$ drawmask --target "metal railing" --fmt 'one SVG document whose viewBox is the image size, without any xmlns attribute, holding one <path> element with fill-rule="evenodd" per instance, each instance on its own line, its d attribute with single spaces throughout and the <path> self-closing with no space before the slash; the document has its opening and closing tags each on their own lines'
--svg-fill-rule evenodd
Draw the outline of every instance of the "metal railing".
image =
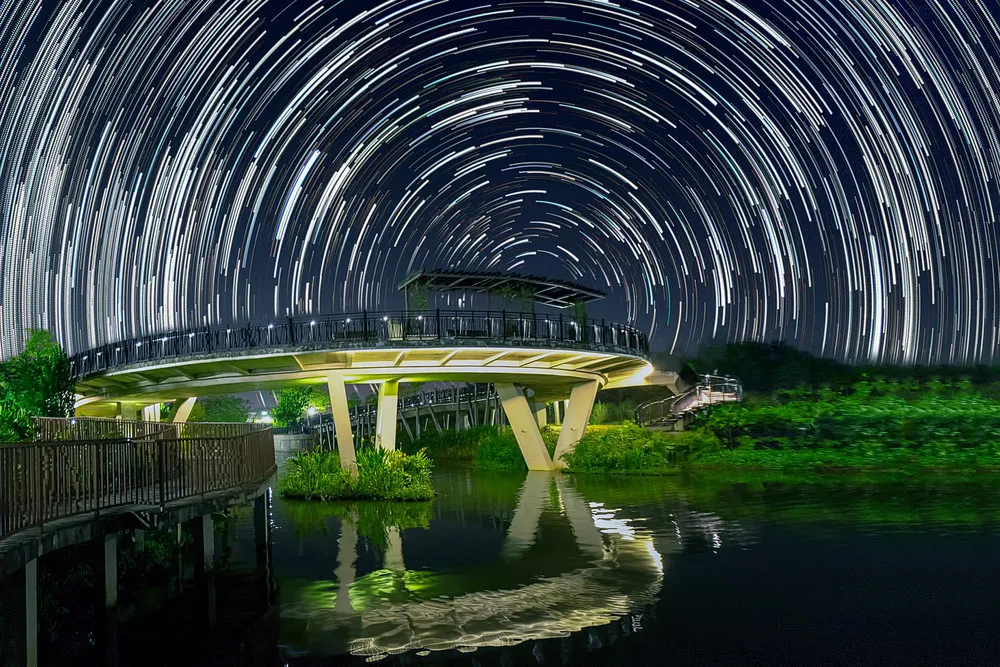
<svg viewBox="0 0 1000 667">
<path fill-rule="evenodd" d="M 153 438 L 176 433 L 176 429 L 173 424 L 148 421 L 85 417 L 75 418 L 60 418 L 32 417 L 33 441 L 97 440 Z"/>
<path fill-rule="evenodd" d="M 681 394 L 643 403 L 636 408 L 636 424 L 651 425 L 672 423 L 685 415 L 715 404 L 727 402 L 738 402 L 742 400 L 742 383 L 736 378 L 724 376 L 702 375 L 697 384 Z"/>
<path fill-rule="evenodd" d="M 130 506 L 163 508 L 166 504 L 265 482 L 275 471 L 273 438 L 269 427 L 252 424 L 193 424 L 182 427 L 179 437 L 176 425 L 151 423 L 164 429 L 128 438 L 117 434 L 104 423 L 114 420 L 67 419 L 61 434 L 49 419 L 44 427 L 57 438 L 52 441 L 0 445 L 0 540 L 24 529 L 40 527 L 44 523 L 84 514 L 100 515 L 104 511 Z M 88 429 L 110 434 L 108 438 L 84 439 L 73 437 Z"/>
<path fill-rule="evenodd" d="M 153 335 L 105 345 L 73 356 L 70 361 L 73 377 L 82 378 L 126 365 L 199 355 L 288 347 L 299 349 L 349 349 L 385 344 L 414 347 L 473 342 L 477 345 L 493 343 L 549 348 L 587 349 L 649 357 L 648 337 L 636 328 L 602 320 L 497 311 L 445 311 L 439 310 L 410 312 L 361 313 L 311 318 L 295 318 L 262 325 L 204 328 L 166 334 Z"/>
</svg>

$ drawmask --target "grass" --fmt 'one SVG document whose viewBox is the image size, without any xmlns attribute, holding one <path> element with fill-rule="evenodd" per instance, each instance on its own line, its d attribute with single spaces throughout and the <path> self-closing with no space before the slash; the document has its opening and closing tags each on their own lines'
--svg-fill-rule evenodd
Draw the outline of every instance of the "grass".
<svg viewBox="0 0 1000 667">
<path fill-rule="evenodd" d="M 334 452 L 320 450 L 301 453 L 289 460 L 289 467 L 279 484 L 279 492 L 286 498 L 321 501 L 347 499 L 404 501 L 432 499 L 434 495 L 431 479 L 433 464 L 423 451 L 408 455 L 400 451 L 389 451 L 376 447 L 360 449 L 357 453 L 358 470 L 356 477 L 340 466 L 339 455 Z"/>
<path fill-rule="evenodd" d="M 445 461 L 468 462 L 474 461 L 480 440 L 496 431 L 496 427 L 490 426 L 476 426 L 459 431 L 448 430 L 440 432 L 433 430 L 424 431 L 419 437 L 412 440 L 404 439 L 400 448 L 407 453 L 416 453 L 422 449 L 426 451 L 427 456 L 435 461 Z"/>
<path fill-rule="evenodd" d="M 519 471 L 526 471 L 527 467 L 517 442 L 514 432 L 510 429 L 503 429 L 493 426 L 483 428 L 474 457 L 475 467 L 486 470 Z M 548 427 L 542 427 L 542 438 L 551 457 L 554 453 L 558 436 L 558 430 Z"/>
<path fill-rule="evenodd" d="M 663 475 L 676 473 L 678 469 L 677 463 L 685 458 L 691 451 L 719 446 L 717 439 L 709 431 L 691 431 L 680 433 L 667 433 L 651 431 L 632 423 L 622 425 L 606 426 L 590 426 L 573 451 L 565 456 L 568 471 L 578 473 Z"/>
</svg>

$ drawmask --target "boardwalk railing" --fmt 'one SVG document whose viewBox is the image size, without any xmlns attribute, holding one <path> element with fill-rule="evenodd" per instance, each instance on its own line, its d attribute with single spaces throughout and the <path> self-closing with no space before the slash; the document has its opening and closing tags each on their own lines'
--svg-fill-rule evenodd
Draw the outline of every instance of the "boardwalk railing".
<svg viewBox="0 0 1000 667">
<path fill-rule="evenodd" d="M 165 428 L 159 431 L 126 437 L 115 434 L 107 438 L 85 439 L 67 436 L 87 431 L 111 433 L 111 428 L 100 423 L 110 421 L 80 418 L 66 421 L 61 432 L 54 423 L 46 423 L 49 432 L 67 437 L 30 443 L 0 444 L 0 538 L 59 519 L 133 506 L 137 509 L 163 508 L 166 504 L 266 482 L 275 470 L 273 438 L 269 427 L 253 424 L 191 424 L 184 427 L 179 436 L 174 425 L 150 423 Z"/>
<path fill-rule="evenodd" d="M 585 349 L 649 357 L 648 336 L 633 327 L 605 321 L 554 315 L 497 311 L 434 310 L 413 312 L 360 313 L 311 318 L 294 318 L 261 325 L 204 328 L 143 337 L 106 345 L 73 356 L 70 361 L 73 375 L 80 378 L 130 364 L 152 362 L 188 356 L 226 353 L 268 348 L 291 347 L 299 349 L 348 349 L 381 345 L 422 346 L 468 342 L 479 345 L 495 343 L 536 347 Z"/>
<path fill-rule="evenodd" d="M 147 421 L 84 417 L 78 418 L 56 418 L 32 417 L 33 441 L 40 442 L 75 440 L 96 440 L 154 438 L 177 433 L 173 424 Z"/>
<path fill-rule="evenodd" d="M 729 402 L 737 402 L 742 400 L 742 386 L 739 380 L 731 377 L 707 375 L 701 377 L 698 384 L 681 394 L 643 403 L 636 408 L 636 423 L 645 425 L 669 424 L 686 415 L 715 404 Z"/>
</svg>

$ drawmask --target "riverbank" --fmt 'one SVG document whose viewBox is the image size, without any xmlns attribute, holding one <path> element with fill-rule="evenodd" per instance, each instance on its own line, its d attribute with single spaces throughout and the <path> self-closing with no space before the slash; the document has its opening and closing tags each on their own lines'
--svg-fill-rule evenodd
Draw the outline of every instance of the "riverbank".
<svg viewBox="0 0 1000 667">
<path fill-rule="evenodd" d="M 585 474 L 672 475 L 684 469 L 731 469 L 790 470 L 819 472 L 899 470 L 916 471 L 1000 471 L 1000 400 L 991 392 L 962 381 L 944 382 L 932 379 L 925 382 L 858 382 L 848 386 L 748 394 L 742 404 L 721 404 L 702 414 L 685 432 L 653 432 L 634 424 L 592 425 L 565 461 L 568 472 Z M 437 460 L 470 462 L 482 469 L 525 470 L 513 432 L 493 427 L 480 427 L 460 434 L 429 433 L 411 446 L 427 447 L 428 455 Z M 551 455 L 560 429 L 550 426 L 541 431 Z"/>
</svg>

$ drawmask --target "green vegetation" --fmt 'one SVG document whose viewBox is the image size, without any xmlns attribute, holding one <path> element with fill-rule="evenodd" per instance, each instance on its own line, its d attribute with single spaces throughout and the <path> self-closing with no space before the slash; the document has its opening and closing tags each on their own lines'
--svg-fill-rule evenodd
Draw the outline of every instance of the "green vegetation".
<svg viewBox="0 0 1000 667">
<path fill-rule="evenodd" d="M 477 468 L 488 470 L 517 471 L 526 471 L 527 467 L 512 430 L 495 427 L 484 427 L 479 440 L 479 446 L 475 453 L 474 461 Z M 545 426 L 542 430 L 542 436 L 550 456 L 554 454 L 556 443 L 558 439 L 558 430 Z"/>
<path fill-rule="evenodd" d="M 42 330 L 29 330 L 24 351 L 0 364 L 0 442 L 13 442 L 30 440 L 32 434 L 31 417 L 65 417 L 73 414 L 74 384 L 70 376 L 69 360 L 62 348 L 49 332 Z"/>
<path fill-rule="evenodd" d="M 837 388 L 782 390 L 770 395 L 749 395 L 744 403 L 717 406 L 699 420 L 700 425 L 714 433 L 722 445 L 716 451 L 702 451 L 692 456 L 692 463 L 700 465 L 724 465 L 790 468 L 832 468 L 841 467 L 880 468 L 916 467 L 925 468 L 1000 468 L 1000 403 L 974 388 L 970 381 L 890 382 L 881 380 Z"/>
<path fill-rule="evenodd" d="M 276 406 L 271 412 L 275 427 L 286 427 L 300 424 L 305 416 L 308 408 L 313 408 L 321 412 L 330 407 L 329 395 L 325 387 L 315 386 L 295 386 L 283 390 L 277 393 L 278 401 Z"/>
<path fill-rule="evenodd" d="M 199 397 L 192 408 L 187 421 L 202 423 L 222 422 L 235 423 L 246 422 L 249 416 L 249 407 L 246 401 L 236 396 L 223 395 L 221 396 L 213 396 Z M 174 411 L 176 403 L 161 404 L 160 413 L 161 421 L 168 422 L 172 421 Z"/>
<path fill-rule="evenodd" d="M 431 483 L 432 462 L 423 451 L 408 455 L 400 451 L 388 451 L 379 447 L 361 448 L 357 453 L 357 476 L 341 467 L 338 453 L 320 450 L 301 453 L 289 460 L 289 467 L 279 485 L 279 491 L 284 497 L 310 500 L 360 499 L 373 500 L 428 500 L 434 495 Z"/>
<path fill-rule="evenodd" d="M 400 438 L 400 448 L 408 454 L 425 450 L 428 457 L 437 462 L 449 461 L 462 462 L 470 462 L 474 460 L 481 440 L 497 430 L 494 426 L 476 426 L 459 431 L 446 430 L 439 433 L 435 430 L 426 430 L 417 438 L 410 440 L 402 433 L 397 434 Z"/>
<path fill-rule="evenodd" d="M 675 474 L 678 470 L 677 463 L 693 452 L 718 449 L 718 441 L 711 432 L 700 430 L 677 433 L 667 433 L 650 431 L 633 423 L 617 426 L 590 426 L 574 450 L 564 458 L 570 472 L 583 473 L 630 474 Z"/>
</svg>

